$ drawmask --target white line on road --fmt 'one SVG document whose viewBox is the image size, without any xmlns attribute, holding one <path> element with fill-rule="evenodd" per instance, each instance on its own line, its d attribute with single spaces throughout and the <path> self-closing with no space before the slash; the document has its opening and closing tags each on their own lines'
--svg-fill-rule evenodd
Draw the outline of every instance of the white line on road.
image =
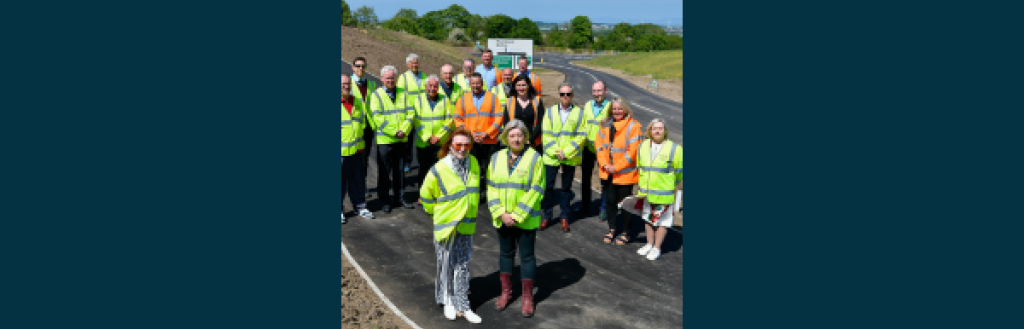
<svg viewBox="0 0 1024 329">
<path fill-rule="evenodd" d="M 578 71 L 591 77 L 595 82 L 600 80 L 593 75 L 588 72 L 574 68 L 566 67 L 558 65 L 545 63 L 541 65 L 547 65 L 565 69 Z M 664 114 L 650 109 L 644 106 L 637 104 L 635 101 L 630 104 L 632 106 L 657 115 L 662 115 Z M 613 96 L 619 96 L 619 95 L 609 89 L 609 93 Z M 576 66 L 574 65 L 570 63 L 570 65 Z"/>
<path fill-rule="evenodd" d="M 423 329 L 407 317 L 386 297 L 357 263 L 347 250 L 343 243 L 341 243 L 341 249 L 344 255 L 357 271 L 363 279 L 364 278 L 372 289 L 391 310 L 400 318 L 413 328 L 418 329 Z"/>
</svg>

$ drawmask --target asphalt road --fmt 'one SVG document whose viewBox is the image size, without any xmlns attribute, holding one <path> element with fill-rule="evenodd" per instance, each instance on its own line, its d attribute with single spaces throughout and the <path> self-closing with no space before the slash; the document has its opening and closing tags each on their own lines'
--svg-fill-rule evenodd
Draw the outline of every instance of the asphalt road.
<svg viewBox="0 0 1024 329">
<path fill-rule="evenodd" d="M 377 218 L 370 220 L 352 216 L 341 230 L 342 240 L 347 250 L 388 299 L 419 326 L 428 328 L 681 328 L 683 316 L 682 283 L 683 237 L 680 231 L 670 230 L 662 249 L 664 253 L 659 260 L 649 261 L 634 252 L 646 242 L 640 219 L 633 219 L 633 242 L 625 246 L 602 243 L 601 238 L 607 231 L 607 224 L 600 222 L 593 216 L 572 220 L 570 233 L 561 232 L 556 226 L 538 233 L 536 248 L 537 276 L 535 297 L 536 313 L 532 320 L 519 317 L 521 303 L 518 267 L 514 270 L 513 301 L 505 312 L 494 312 L 493 305 L 501 291 L 498 276 L 498 241 L 486 207 L 480 207 L 471 264 L 470 301 L 472 307 L 483 319 L 483 324 L 473 326 L 461 318 L 454 322 L 444 319 L 442 309 L 434 305 L 433 297 L 436 272 L 433 247 L 431 218 L 419 206 L 411 210 L 399 208 L 388 214 L 379 211 L 383 204 L 375 198 L 369 198 L 368 207 Z M 377 175 L 375 161 L 371 160 L 366 185 L 376 197 Z M 418 188 L 407 178 L 406 197 L 410 201 L 418 197 Z M 352 74 L 349 64 L 342 61 L 342 74 Z M 342 200 L 350 217 L 353 205 L 347 200 Z M 571 189 L 579 196 L 580 186 L 576 181 Z M 406 177 L 416 177 L 413 171 Z"/>
<path fill-rule="evenodd" d="M 606 73 L 570 64 L 571 61 L 578 61 L 592 58 L 593 56 L 570 55 L 557 53 L 538 53 L 534 56 L 544 58 L 544 63 L 535 62 L 534 67 L 558 70 L 566 75 L 566 80 L 573 86 L 575 93 L 574 101 L 579 105 L 593 99 L 591 91 L 594 82 L 601 80 L 605 82 L 612 96 L 623 96 L 629 101 L 636 119 L 646 127 L 653 118 L 660 118 L 666 121 L 670 133 L 668 138 L 673 141 L 682 144 L 683 140 L 683 104 L 656 95 L 627 81 Z"/>
</svg>

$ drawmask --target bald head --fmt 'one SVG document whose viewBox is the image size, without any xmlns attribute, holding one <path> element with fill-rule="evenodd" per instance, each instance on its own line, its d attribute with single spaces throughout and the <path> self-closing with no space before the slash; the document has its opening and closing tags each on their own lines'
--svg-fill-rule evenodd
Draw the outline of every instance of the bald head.
<svg viewBox="0 0 1024 329">
<path fill-rule="evenodd" d="M 351 92 L 350 93 L 351 85 L 350 87 L 351 82 L 351 78 L 347 75 L 342 75 L 341 78 L 341 86 L 342 96 L 345 97 L 349 96 Z"/>
<path fill-rule="evenodd" d="M 502 70 L 502 79 L 505 83 L 509 83 L 513 80 L 514 70 L 510 68 L 506 68 Z"/>
</svg>

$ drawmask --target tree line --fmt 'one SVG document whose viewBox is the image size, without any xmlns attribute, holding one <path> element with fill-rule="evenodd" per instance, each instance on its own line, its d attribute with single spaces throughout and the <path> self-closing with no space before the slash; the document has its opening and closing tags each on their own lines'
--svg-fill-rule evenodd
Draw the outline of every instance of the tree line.
<svg viewBox="0 0 1024 329">
<path fill-rule="evenodd" d="M 650 51 L 682 49 L 682 36 L 668 35 L 662 27 L 650 23 L 635 25 L 624 23 L 617 24 L 610 32 L 595 34 L 592 28 L 593 24 L 587 16 L 577 16 L 560 28 L 556 25 L 548 34 L 543 34 L 535 22 L 525 17 L 517 20 L 506 15 L 501 14 L 485 17 L 471 13 L 462 6 L 454 4 L 444 9 L 428 12 L 421 16 L 413 9 L 403 8 L 393 17 L 381 23 L 376 16 L 373 7 L 361 6 L 354 11 L 342 0 L 341 5 L 341 15 L 342 25 L 361 27 L 380 27 L 396 31 L 401 31 L 437 41 L 479 41 L 485 45 L 487 38 L 511 38 L 532 39 L 537 46 L 567 47 L 573 49 L 584 49 L 630 51 Z"/>
</svg>

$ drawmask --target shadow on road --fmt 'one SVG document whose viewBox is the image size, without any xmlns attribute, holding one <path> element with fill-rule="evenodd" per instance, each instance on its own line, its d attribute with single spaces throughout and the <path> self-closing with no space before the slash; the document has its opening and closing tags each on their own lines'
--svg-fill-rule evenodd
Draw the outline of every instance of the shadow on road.
<svg viewBox="0 0 1024 329">
<path fill-rule="evenodd" d="M 546 262 L 538 266 L 535 274 L 536 278 L 534 299 L 535 307 L 541 303 L 555 291 L 568 287 L 580 281 L 587 271 L 576 258 L 568 258 L 560 261 Z M 471 293 L 469 297 L 472 310 L 482 307 L 493 308 L 493 304 L 497 301 L 501 291 L 499 271 L 495 271 L 486 276 L 471 278 L 470 287 Z M 522 289 L 520 271 L 520 267 L 516 266 L 512 272 L 512 298 L 508 308 L 521 307 Z"/>
</svg>

